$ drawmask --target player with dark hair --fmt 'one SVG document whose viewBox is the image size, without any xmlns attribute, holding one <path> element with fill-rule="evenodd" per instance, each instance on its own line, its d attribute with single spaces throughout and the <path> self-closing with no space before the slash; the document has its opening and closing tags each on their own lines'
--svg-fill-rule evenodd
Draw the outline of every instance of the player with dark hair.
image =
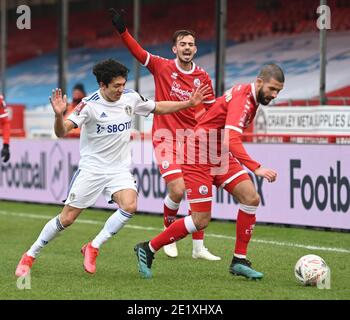
<svg viewBox="0 0 350 320">
<path fill-rule="evenodd" d="M 247 128 L 252 121 L 260 103 L 266 105 L 277 96 L 284 86 L 284 77 L 282 69 L 276 65 L 272 64 L 263 67 L 257 78 L 253 83 L 236 85 L 223 96 L 218 98 L 216 102 L 198 123 L 195 129 L 204 133 L 199 140 L 195 134 L 194 139 L 189 139 L 187 144 L 195 150 L 195 158 L 187 151 L 191 148 L 185 148 L 187 158 L 183 168 L 188 200 L 193 214 L 177 221 L 149 242 L 140 243 L 135 246 L 139 269 L 144 279 L 152 276 L 151 267 L 154 254 L 163 246 L 183 238 L 190 233 L 206 228 L 211 220 L 212 186 L 222 187 L 236 198 L 239 203 L 236 225 L 236 242 L 233 256 L 229 271 L 233 274 L 243 276 L 250 279 L 259 279 L 263 277 L 262 273 L 252 269 L 251 263 L 247 258 L 247 249 L 256 220 L 255 214 L 260 202 L 259 196 L 252 181 L 242 164 L 257 176 L 265 178 L 269 183 L 276 180 L 277 174 L 274 170 L 265 168 L 259 163 L 251 158 L 245 150 L 241 139 L 243 130 Z M 225 163 L 201 162 L 197 159 L 204 142 L 207 159 L 211 159 L 211 153 L 221 150 L 221 159 L 228 159 Z M 226 169 L 218 173 L 221 166 Z M 220 136 L 224 130 L 224 139 Z M 222 140 L 225 148 L 221 148 Z M 210 134 L 213 130 L 216 135 Z"/>
<path fill-rule="evenodd" d="M 137 190 L 134 178 L 131 172 L 131 161 L 130 138 L 134 113 L 146 117 L 152 112 L 158 114 L 165 114 L 174 112 L 200 104 L 207 96 L 208 86 L 204 85 L 199 87 L 186 101 L 177 102 L 171 101 L 154 102 L 143 97 L 133 90 L 125 89 L 128 71 L 127 67 L 114 60 L 110 59 L 96 64 L 93 69 L 99 88 L 96 92 L 85 98 L 81 102 L 66 121 L 63 117 L 63 113 L 66 107 L 66 95 L 62 96 L 61 89 L 53 90 L 50 100 L 55 116 L 54 128 L 57 137 L 63 137 L 74 128 L 78 127 L 82 128 L 80 142 L 80 157 L 79 167 L 71 181 L 64 207 L 60 214 L 52 219 L 45 225 L 38 238 L 28 251 L 24 253 L 16 269 L 15 276 L 26 276 L 30 270 L 41 249 L 45 246 L 61 232 L 71 225 L 83 210 L 93 205 L 101 194 L 105 196 L 107 201 L 117 203 L 119 207 L 108 219 L 100 232 L 94 239 L 83 246 L 81 251 L 84 256 L 84 268 L 87 273 L 96 273 L 96 261 L 101 245 L 122 229 L 125 224 L 131 219 L 136 210 L 137 204 Z"/>
<path fill-rule="evenodd" d="M 186 131 L 193 129 L 196 125 L 198 120 L 215 101 L 215 97 L 210 77 L 205 71 L 194 63 L 193 58 L 197 51 L 194 30 L 179 30 L 174 33 L 172 50 L 177 58 L 170 60 L 152 54 L 143 49 L 129 33 L 121 14 L 114 9 L 110 9 L 113 24 L 119 33 L 123 42 L 134 57 L 153 74 L 155 86 L 155 101 L 163 100 L 182 101 L 186 99 L 194 89 L 203 83 L 209 85 L 211 89 L 211 96 L 204 101 L 203 106 L 185 110 L 169 115 L 164 116 L 154 115 L 152 131 L 152 141 L 159 170 L 167 185 L 168 194 L 164 200 L 164 228 L 169 227 L 175 220 L 185 189 L 183 174 L 181 167 L 181 140 Z M 211 254 L 204 245 L 204 232 L 201 230 L 192 234 L 193 242 L 192 257 L 210 260 L 220 260 L 221 258 Z M 178 253 L 175 242 L 164 247 L 165 253 L 171 257 L 176 257 Z"/>
<path fill-rule="evenodd" d="M 0 122 L 2 126 L 3 136 L 3 146 L 1 152 L 1 157 L 3 162 L 7 162 L 10 158 L 9 141 L 10 143 L 10 122 L 8 116 L 8 112 L 7 110 L 5 101 L 2 95 L 0 95 Z"/>
</svg>

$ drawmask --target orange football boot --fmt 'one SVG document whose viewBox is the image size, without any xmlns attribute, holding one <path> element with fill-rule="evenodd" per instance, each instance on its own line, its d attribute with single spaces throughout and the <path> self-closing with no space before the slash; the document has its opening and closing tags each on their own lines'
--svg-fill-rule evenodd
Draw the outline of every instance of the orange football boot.
<svg viewBox="0 0 350 320">
<path fill-rule="evenodd" d="M 35 262 L 35 258 L 28 255 L 26 254 L 28 253 L 24 253 L 21 259 L 18 264 L 16 269 L 15 274 L 18 277 L 24 277 L 28 275 L 29 274 L 33 264 Z"/>
<path fill-rule="evenodd" d="M 92 274 L 96 272 L 96 259 L 99 253 L 99 249 L 95 248 L 91 245 L 91 242 L 89 242 L 82 247 L 81 252 L 83 254 L 84 258 L 84 263 L 83 263 L 85 271 Z"/>
</svg>

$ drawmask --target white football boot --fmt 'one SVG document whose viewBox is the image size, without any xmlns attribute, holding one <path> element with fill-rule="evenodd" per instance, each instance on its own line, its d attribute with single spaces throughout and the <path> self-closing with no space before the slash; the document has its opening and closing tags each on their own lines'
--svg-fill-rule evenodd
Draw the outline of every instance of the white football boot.
<svg viewBox="0 0 350 320">
<path fill-rule="evenodd" d="M 166 255 L 172 258 L 174 258 L 178 256 L 178 252 L 176 244 L 176 242 L 172 243 L 168 245 L 166 245 L 162 248 L 164 248 L 164 251 Z"/>
<path fill-rule="evenodd" d="M 192 258 L 197 259 L 203 259 L 213 261 L 217 261 L 221 260 L 221 258 L 210 253 L 208 249 L 203 245 L 203 240 L 193 240 L 193 245 Z"/>
<path fill-rule="evenodd" d="M 174 258 L 178 256 L 178 252 L 176 242 L 169 244 L 164 246 L 163 248 L 166 255 L 172 258 Z M 164 227 L 164 231 L 166 229 L 165 225 Z"/>
</svg>

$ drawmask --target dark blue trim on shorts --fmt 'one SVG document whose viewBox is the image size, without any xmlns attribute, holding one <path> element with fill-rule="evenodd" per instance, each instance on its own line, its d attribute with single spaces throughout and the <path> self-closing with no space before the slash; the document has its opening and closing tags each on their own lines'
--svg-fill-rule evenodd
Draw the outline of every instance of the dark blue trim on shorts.
<svg viewBox="0 0 350 320">
<path fill-rule="evenodd" d="M 79 174 L 81 170 L 82 169 L 78 169 L 73 176 L 69 185 L 66 198 L 66 199 L 62 201 L 65 202 L 68 197 L 69 194 L 73 184 Z"/>
</svg>

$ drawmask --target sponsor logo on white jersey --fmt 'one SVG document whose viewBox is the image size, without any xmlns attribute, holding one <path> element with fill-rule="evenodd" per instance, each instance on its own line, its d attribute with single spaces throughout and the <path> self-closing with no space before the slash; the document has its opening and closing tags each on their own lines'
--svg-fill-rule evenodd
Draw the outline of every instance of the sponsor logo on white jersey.
<svg viewBox="0 0 350 320">
<path fill-rule="evenodd" d="M 97 134 L 98 134 L 102 133 L 105 129 L 105 126 L 103 126 L 99 124 L 97 124 Z"/>
<path fill-rule="evenodd" d="M 100 134 L 106 130 L 106 131 L 108 134 L 113 133 L 120 133 L 131 128 L 132 121 L 129 121 L 128 122 L 122 123 L 105 125 L 105 126 L 99 124 L 95 124 L 97 125 L 97 129 L 96 133 L 99 134 Z"/>
</svg>

